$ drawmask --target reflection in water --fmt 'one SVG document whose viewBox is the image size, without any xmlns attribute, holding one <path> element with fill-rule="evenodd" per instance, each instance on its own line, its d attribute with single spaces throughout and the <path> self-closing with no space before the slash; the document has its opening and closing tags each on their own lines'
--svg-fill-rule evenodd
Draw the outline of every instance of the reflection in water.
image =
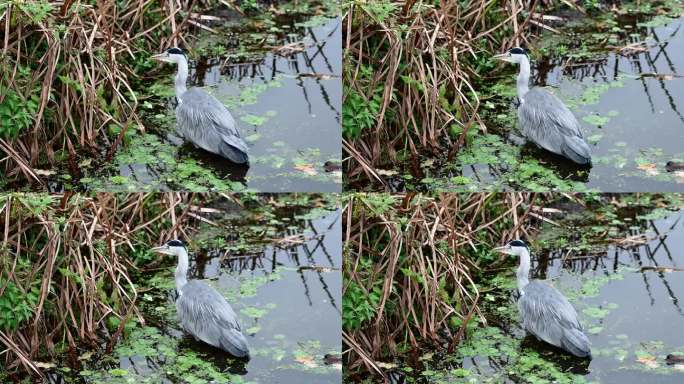
<svg viewBox="0 0 684 384">
<path fill-rule="evenodd" d="M 641 36 L 632 33 L 621 36 L 628 48 L 620 50 L 618 54 L 611 54 L 603 58 L 593 59 L 589 62 L 573 63 L 562 58 L 556 58 L 538 63 L 537 70 L 534 77 L 535 83 L 543 85 L 552 85 L 560 83 L 560 75 L 581 81 L 587 79 L 606 83 L 615 80 L 624 75 L 634 75 L 639 79 L 652 113 L 656 113 L 657 108 L 654 102 L 652 84 L 646 80 L 652 78 L 656 80 L 658 86 L 668 101 L 668 105 L 683 124 L 684 118 L 678 108 L 674 98 L 668 87 L 668 82 L 664 79 L 669 77 L 678 78 L 675 62 L 667 51 L 673 39 L 677 39 L 682 25 L 681 19 L 668 29 L 658 28 L 639 28 L 635 22 L 629 25 L 634 26 L 630 30 L 640 31 Z M 674 54 L 679 56 L 678 47 L 674 47 Z M 673 88 L 678 83 L 672 83 Z M 676 56 L 677 61 L 682 59 Z"/>
</svg>

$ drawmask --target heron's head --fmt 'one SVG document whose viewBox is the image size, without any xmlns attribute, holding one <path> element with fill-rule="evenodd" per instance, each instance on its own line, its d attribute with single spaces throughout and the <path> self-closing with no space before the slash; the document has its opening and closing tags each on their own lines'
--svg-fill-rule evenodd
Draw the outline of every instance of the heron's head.
<svg viewBox="0 0 684 384">
<path fill-rule="evenodd" d="M 525 251 L 529 251 L 526 243 L 521 240 L 513 240 L 504 246 L 495 248 L 495 251 L 510 255 L 519 256 Z"/>
<path fill-rule="evenodd" d="M 502 54 L 496 55 L 493 58 L 513 63 L 519 63 L 525 58 L 527 58 L 527 51 L 523 48 L 518 47 L 514 47 L 507 52 Z"/>
<path fill-rule="evenodd" d="M 180 252 L 185 251 L 185 245 L 182 241 L 178 240 L 171 240 L 161 246 L 152 248 L 151 251 L 167 255 L 172 255 L 177 256 Z"/>
<path fill-rule="evenodd" d="M 187 60 L 184 51 L 177 47 L 173 47 L 168 49 L 164 52 L 152 56 L 151 58 L 155 60 L 171 63 L 177 63 L 182 60 Z"/>
</svg>

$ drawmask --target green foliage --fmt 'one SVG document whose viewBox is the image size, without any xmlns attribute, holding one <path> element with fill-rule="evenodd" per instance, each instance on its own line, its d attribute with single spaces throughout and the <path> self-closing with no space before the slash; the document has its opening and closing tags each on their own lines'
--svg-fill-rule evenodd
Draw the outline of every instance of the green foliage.
<svg viewBox="0 0 684 384">
<path fill-rule="evenodd" d="M 260 10 L 260 6 L 258 0 L 242 0 L 240 6 L 241 10 L 246 13 L 255 13 L 259 11 Z"/>
<path fill-rule="evenodd" d="M 40 295 L 40 290 L 38 285 L 33 285 L 29 291 L 25 293 L 13 283 L 0 278 L 0 288 L 7 285 L 0 299 L 0 330 L 11 331 L 18 329 L 22 324 L 32 318 Z"/>
<path fill-rule="evenodd" d="M 374 127 L 377 122 L 378 115 L 381 109 L 382 103 L 382 97 L 383 87 L 377 87 L 368 101 L 367 99 L 352 89 L 351 88 L 343 105 L 343 136 L 349 139 L 358 138 L 363 131 Z"/>
<path fill-rule="evenodd" d="M 52 10 L 52 4 L 48 2 L 44 1 L 34 1 L 29 0 L 25 1 L 13 1 L 19 8 L 29 19 L 35 23 L 39 23 L 43 22 Z"/>
<path fill-rule="evenodd" d="M 357 195 L 357 198 L 363 202 L 369 208 L 373 215 L 378 216 L 383 215 L 389 212 L 393 212 L 393 208 L 394 208 L 397 200 L 396 197 L 391 194 L 385 193 L 373 193 L 371 194 Z"/>
<path fill-rule="evenodd" d="M 585 0 L 583 3 L 584 8 L 588 11 L 597 11 L 601 10 L 601 1 L 599 0 Z"/>
<path fill-rule="evenodd" d="M 24 194 L 16 195 L 23 205 L 27 209 L 35 216 L 39 216 L 44 214 L 50 212 L 51 206 L 58 197 L 54 195 L 52 195 L 45 193 L 28 193 Z"/>
<path fill-rule="evenodd" d="M 159 176 L 157 183 L 166 183 L 176 189 L 176 185 L 181 185 L 183 190 L 197 191 L 218 190 L 224 191 L 237 190 L 243 190 L 244 186 L 240 183 L 219 177 L 210 169 L 205 167 L 194 159 L 176 159 L 178 147 L 160 140 L 156 135 L 148 134 L 129 135 L 130 144 L 116 154 L 115 161 L 118 167 L 112 167 L 109 171 L 118 173 L 119 168 L 140 165 L 145 165 L 156 171 Z M 160 186 L 153 181 L 136 179 L 116 174 L 108 177 L 82 178 L 80 182 L 95 190 L 122 190 L 126 191 L 133 190 L 149 189 Z M 128 129 L 132 132 L 136 131 Z"/>
<path fill-rule="evenodd" d="M 432 189 L 443 190 L 496 190 L 506 186 L 521 190 L 540 191 L 554 190 L 567 191 L 587 191 L 583 183 L 561 178 L 554 170 L 539 162 L 536 158 L 526 157 L 521 157 L 519 146 L 505 142 L 499 135 L 487 134 L 478 134 L 473 137 L 471 143 L 458 154 L 456 164 L 451 166 L 461 169 L 474 165 L 481 166 L 486 165 L 498 167 L 501 174 L 500 180 L 485 179 L 477 184 L 471 179 L 439 179 L 435 177 L 428 179 Z"/>
<path fill-rule="evenodd" d="M 267 117 L 248 114 L 243 116 L 242 117 L 241 115 L 240 120 L 248 124 L 256 126 L 260 126 L 264 124 L 268 119 Z"/>
<path fill-rule="evenodd" d="M 582 118 L 582 120 L 592 125 L 599 126 L 604 126 L 610 119 L 610 118 L 597 115 L 587 115 Z"/>
<path fill-rule="evenodd" d="M 458 349 L 458 356 L 463 359 L 476 357 L 504 362 L 506 366 L 506 372 L 498 372 L 491 377 L 499 377 L 502 381 L 504 377 L 516 378 L 527 383 L 587 383 L 582 376 L 564 372 L 553 363 L 540 356 L 536 351 L 521 349 L 519 340 L 503 332 L 498 328 L 494 327 L 478 328 L 473 335 Z"/>
<path fill-rule="evenodd" d="M 179 380 L 185 383 L 199 384 L 214 383 L 242 383 L 243 381 L 239 376 L 222 372 L 203 356 L 193 351 L 183 351 L 179 349 L 179 343 L 177 339 L 161 333 L 158 329 L 150 327 L 133 329 L 130 336 L 120 345 L 116 348 L 115 353 L 120 360 L 134 357 L 154 360 L 164 368 L 156 372 L 140 374 L 135 371 L 118 368 L 102 371 L 83 370 L 79 374 L 90 382 L 125 383 L 136 382 L 150 383 L 168 381 L 168 379 Z"/>
<path fill-rule="evenodd" d="M 354 3 L 359 6 L 370 16 L 378 22 L 382 23 L 392 16 L 397 9 L 398 5 L 387 0 L 383 0 L 377 1 L 368 2 L 370 1 L 355 1 Z"/>
<path fill-rule="evenodd" d="M 360 329 L 365 323 L 371 320 L 376 316 L 383 293 L 384 276 L 379 276 L 379 279 L 372 281 L 365 281 L 363 287 L 353 280 L 349 280 L 343 298 L 343 329 L 351 331 Z M 358 264 L 358 276 L 365 279 L 370 279 L 370 273 L 373 267 L 373 262 L 370 260 L 360 260 Z"/>
<path fill-rule="evenodd" d="M 586 315 L 592 317 L 592 318 L 601 319 L 608 315 L 609 311 L 609 310 L 597 307 L 587 307 L 589 308 L 585 308 L 581 311 Z"/>
<path fill-rule="evenodd" d="M 9 88 L 0 81 L 0 123 L 0 137 L 5 138 L 15 138 L 25 129 L 31 127 L 39 108 L 41 87 L 40 86 L 29 88 L 29 93 L 26 95 L 19 94 L 15 89 Z M 27 85 L 30 74 L 30 68 L 19 66 L 15 82 L 20 85 Z M 0 76 L 8 76 L 8 71 L 0 68 Z"/>
<path fill-rule="evenodd" d="M 364 323 L 373 319 L 377 313 L 382 294 L 382 282 L 378 281 L 373 287 L 371 291 L 367 292 L 353 281 L 350 281 L 345 292 L 343 299 L 343 328 L 350 331 L 357 330 L 361 328 Z"/>
</svg>

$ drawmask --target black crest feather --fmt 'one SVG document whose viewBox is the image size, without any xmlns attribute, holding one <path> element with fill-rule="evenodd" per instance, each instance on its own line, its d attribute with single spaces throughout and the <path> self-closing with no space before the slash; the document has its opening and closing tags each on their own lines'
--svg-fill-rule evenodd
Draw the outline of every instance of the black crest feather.
<svg viewBox="0 0 684 384">
<path fill-rule="evenodd" d="M 172 54 L 180 54 L 185 55 L 185 52 L 179 48 L 175 47 L 174 47 L 167 49 L 167 53 Z"/>
<path fill-rule="evenodd" d="M 166 245 L 171 246 L 178 246 L 185 247 L 185 244 L 180 240 L 175 239 L 167 242 Z"/>
<path fill-rule="evenodd" d="M 527 51 L 523 48 L 519 47 L 515 47 L 513 48 L 512 48 L 508 51 L 512 54 L 523 54 L 527 55 Z"/>
<path fill-rule="evenodd" d="M 509 243 L 510 246 L 526 247 L 526 248 L 528 247 L 526 243 L 521 240 L 514 240 Z"/>
</svg>

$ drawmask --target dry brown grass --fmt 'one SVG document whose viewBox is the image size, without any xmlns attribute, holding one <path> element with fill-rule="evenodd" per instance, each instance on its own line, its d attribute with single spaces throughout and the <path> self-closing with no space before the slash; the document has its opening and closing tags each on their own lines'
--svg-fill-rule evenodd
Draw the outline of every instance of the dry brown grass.
<svg viewBox="0 0 684 384">
<path fill-rule="evenodd" d="M 136 112 L 139 102 L 131 84 L 140 74 L 135 74 L 133 65 L 139 56 L 144 56 L 182 40 L 188 17 L 181 19 L 180 10 L 190 11 L 195 1 L 182 8 L 173 1 L 160 3 L 152 0 L 140 0 L 123 2 L 66 0 L 62 1 L 10 3 L 0 11 L 0 72 L 0 88 L 9 89 L 27 102 L 36 89 L 40 89 L 39 106 L 28 127 L 23 129 L 18 136 L 0 139 L 0 150 L 5 154 L 1 165 L 8 179 L 20 179 L 41 187 L 47 170 L 38 168 L 54 166 L 58 158 L 66 157 L 70 173 L 78 177 L 80 156 L 110 160 L 128 129 L 145 129 Z M 40 18 L 32 8 L 36 4 L 50 5 L 51 12 Z M 112 126 L 120 130 L 118 136 L 112 137 L 107 132 Z M 29 75 L 22 75 L 19 70 L 30 67 Z M 0 91 L 0 104 L 4 96 Z"/>
</svg>

